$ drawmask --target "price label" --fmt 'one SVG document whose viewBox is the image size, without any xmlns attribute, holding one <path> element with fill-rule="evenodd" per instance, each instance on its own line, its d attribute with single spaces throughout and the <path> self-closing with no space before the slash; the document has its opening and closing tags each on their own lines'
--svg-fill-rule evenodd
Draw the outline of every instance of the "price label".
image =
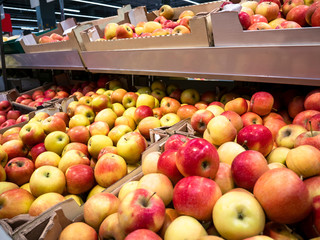
<svg viewBox="0 0 320 240">
<path fill-rule="evenodd" d="M 30 0 L 30 2 L 31 8 L 35 8 L 39 6 L 40 4 L 39 0 Z"/>
</svg>

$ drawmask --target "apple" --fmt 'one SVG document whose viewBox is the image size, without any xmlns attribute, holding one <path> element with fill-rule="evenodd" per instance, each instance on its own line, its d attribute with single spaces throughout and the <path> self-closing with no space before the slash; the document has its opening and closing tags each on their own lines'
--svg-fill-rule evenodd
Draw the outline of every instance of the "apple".
<svg viewBox="0 0 320 240">
<path fill-rule="evenodd" d="M 319 105 L 318 100 L 320 96 L 320 89 L 317 89 L 310 92 L 309 92 L 305 98 L 304 106 L 306 110 L 315 110 L 320 111 L 320 103 Z M 314 4 L 318 6 L 320 4 Z"/>
<path fill-rule="evenodd" d="M 2 146 L 3 151 L 7 154 L 7 159 L 9 160 L 16 157 L 26 157 L 28 152 L 28 148 L 25 146 L 21 140 L 10 140 L 10 141 L 4 143 Z"/>
<path fill-rule="evenodd" d="M 116 154 L 110 153 L 106 153 L 99 158 L 99 160 L 96 165 L 94 171 L 94 175 L 96 180 L 99 185 L 103 187 L 107 187 L 111 185 L 123 177 L 127 174 L 127 168 L 125 160 L 120 156 Z"/>
<path fill-rule="evenodd" d="M 250 17 L 254 15 L 254 12 L 251 8 L 247 7 L 242 7 L 240 11 L 240 12 L 244 12 L 248 14 Z"/>
<path fill-rule="evenodd" d="M 8 190 L 0 194 L 0 219 L 8 218 L 10 219 L 21 214 L 27 214 L 29 211 L 29 209 L 33 202 L 35 198 L 26 190 L 25 189 L 17 188 L 18 189 L 14 189 Z"/>
<path fill-rule="evenodd" d="M 149 190 L 152 192 L 156 192 L 156 193 L 162 200 L 166 207 L 169 203 L 171 203 L 173 196 L 173 186 L 169 178 L 165 175 L 161 173 L 151 173 L 142 177 L 139 181 L 137 188 L 141 188 Z"/>
<path fill-rule="evenodd" d="M 89 126 L 90 124 L 90 120 L 84 115 L 80 114 L 76 114 L 70 118 L 69 125 L 69 129 L 71 129 L 77 126 Z"/>
<path fill-rule="evenodd" d="M 173 113 L 168 113 L 164 115 L 160 118 L 161 127 L 163 127 L 168 126 L 168 127 L 172 126 L 177 123 L 180 122 L 181 119 L 180 118 L 177 114 Z"/>
<path fill-rule="evenodd" d="M 169 240 L 175 240 L 194 239 L 198 239 L 202 236 L 206 236 L 207 234 L 206 230 L 204 228 L 195 218 L 188 216 L 180 216 L 175 219 L 172 222 L 168 227 L 166 232 L 165 233 L 164 239 Z"/>
<path fill-rule="evenodd" d="M 319 131 L 320 129 L 320 114 L 317 114 L 313 116 L 309 119 L 309 124 L 307 125 L 307 129 L 310 130 L 312 129 L 314 131 Z"/>
<path fill-rule="evenodd" d="M 32 216 L 38 216 L 47 210 L 55 205 L 64 201 L 65 201 L 65 198 L 61 194 L 53 192 L 47 192 L 49 193 L 45 193 L 35 199 L 31 205 L 29 211 L 29 215 Z"/>
<path fill-rule="evenodd" d="M 160 159 L 160 155 L 163 155 L 159 152 L 155 151 L 153 152 L 151 152 L 146 155 L 145 156 L 142 160 L 142 165 L 141 163 L 142 169 L 142 173 L 143 171 L 144 175 L 151 173 L 157 173 L 158 171 L 158 166 L 157 168 L 159 157 Z"/>
<path fill-rule="evenodd" d="M 93 108 L 94 107 L 92 107 L 84 104 L 80 104 L 76 106 L 74 111 L 74 115 L 79 115 L 77 114 L 84 115 L 90 122 L 91 123 L 93 122 L 95 118 L 95 114 Z"/>
<path fill-rule="evenodd" d="M 198 91 L 194 89 L 185 89 L 181 94 L 180 100 L 182 104 L 183 103 L 184 103 L 193 105 L 198 102 L 200 101 L 200 95 Z M 179 26 L 177 27 L 181 27 L 183 26 Z"/>
<path fill-rule="evenodd" d="M 111 130 L 108 134 L 108 136 L 111 140 L 113 143 L 113 145 L 116 145 L 118 141 L 123 135 L 127 133 L 132 132 L 132 130 L 129 126 L 125 125 L 118 125 L 111 129 Z"/>
<path fill-rule="evenodd" d="M 285 126 L 287 125 L 283 120 L 275 119 L 270 119 L 264 123 L 264 126 L 268 128 L 271 132 L 274 140 L 276 140 L 277 135 L 280 129 Z"/>
<path fill-rule="evenodd" d="M 12 119 L 16 120 L 20 117 L 21 113 L 19 110 L 9 110 L 7 113 L 7 119 Z"/>
<path fill-rule="evenodd" d="M 210 136 L 211 136 L 212 142 L 213 144 L 219 146 L 224 143 L 229 141 L 233 141 L 235 139 L 237 132 L 236 128 L 233 125 L 228 119 L 227 117 L 223 116 L 219 115 L 221 116 L 216 116 L 210 120 L 208 124 L 207 125 L 207 130 Z"/>
<path fill-rule="evenodd" d="M 119 125 L 126 125 L 130 127 L 133 132 L 136 128 L 136 124 L 133 118 L 129 116 L 121 116 L 119 117 L 115 120 L 114 127 L 115 125 L 115 127 Z"/>
<path fill-rule="evenodd" d="M 241 191 L 231 191 L 221 196 L 217 201 L 214 207 L 212 214 L 213 221 L 216 228 L 219 233 L 223 238 L 230 239 L 244 239 L 258 234 L 263 231 L 265 224 L 265 215 L 263 210 L 258 201 L 249 193 Z"/>
<path fill-rule="evenodd" d="M 156 89 L 152 91 L 151 95 L 156 98 L 157 98 L 160 102 L 162 98 L 166 96 L 166 95 L 165 91 L 157 89 Z M 164 29 L 157 29 L 160 31 L 164 31 L 164 34 L 162 35 L 168 35 L 167 31 Z M 155 37 L 155 32 L 153 34 Z"/>
<path fill-rule="evenodd" d="M 182 90 L 180 89 L 176 89 L 170 93 L 169 96 L 171 98 L 173 98 L 179 101 L 180 101 L 181 93 L 182 95 Z"/>
<path fill-rule="evenodd" d="M 19 133 L 15 133 L 13 134 L 12 134 L 2 138 L 1 140 L 1 144 L 3 144 L 11 140 L 21 140 L 20 135 L 19 137 Z"/>
<path fill-rule="evenodd" d="M 124 113 L 125 109 L 123 105 L 119 103 L 113 103 L 111 107 L 114 112 L 116 113 L 117 117 L 123 116 L 121 115 Z"/>
<path fill-rule="evenodd" d="M 150 130 L 152 129 L 159 128 L 161 125 L 160 120 L 158 118 L 151 116 L 150 116 L 141 120 L 138 125 L 137 128 L 143 137 L 144 137 L 148 140 L 150 140 Z"/>
<path fill-rule="evenodd" d="M 317 9 L 318 7 L 319 9 L 320 3 L 317 1 L 313 2 L 312 0 L 312 4 L 304 4 L 310 6 L 308 10 L 307 9 L 306 17 L 306 21 L 308 24 L 308 25 L 312 26 L 312 21 L 311 23 L 312 16 Z M 311 92 L 318 92 L 315 90 L 313 91 Z"/>
<path fill-rule="evenodd" d="M 32 193 L 33 196 L 37 197 L 43 194 L 51 192 L 54 192 L 62 194 L 65 188 L 66 182 L 64 174 L 59 168 L 51 166 L 41 166 L 35 170 L 31 176 L 29 183 L 30 183 L 30 189 Z"/>
<path fill-rule="evenodd" d="M 217 174 L 213 180 L 217 183 L 220 189 L 222 194 L 224 194 L 229 191 L 235 187 L 234 181 L 232 177 L 231 167 L 230 165 L 226 163 L 220 162 Z"/>
<path fill-rule="evenodd" d="M 100 239 L 110 239 L 110 238 L 122 240 L 125 239 L 125 235 L 121 228 L 120 229 L 118 218 L 118 212 L 111 214 L 104 219 L 99 228 L 99 235 Z"/>
<path fill-rule="evenodd" d="M 129 234 L 124 238 L 127 240 L 133 240 L 137 239 L 146 240 L 161 240 L 162 238 L 158 235 L 152 231 L 147 229 L 137 229 Z"/>
<path fill-rule="evenodd" d="M 287 167 L 296 173 L 296 174 L 305 178 L 311 177 L 319 174 L 320 172 L 320 150 L 319 150 L 313 146 L 309 145 L 302 145 L 290 150 L 287 155 L 286 162 Z"/>
<path fill-rule="evenodd" d="M 68 130 L 67 135 L 69 136 L 70 140 L 70 142 L 75 142 L 80 143 L 87 144 L 88 141 L 90 137 L 90 132 L 88 128 L 84 126 L 76 126 Z"/>
<path fill-rule="evenodd" d="M 105 122 L 99 121 L 95 121 L 97 122 L 93 122 L 89 127 L 89 130 L 90 136 L 99 135 L 108 135 L 110 129 L 109 128 L 108 124 Z"/>
<path fill-rule="evenodd" d="M 137 163 L 140 160 L 141 154 L 147 147 L 147 143 L 145 139 L 140 133 L 136 132 L 131 132 L 122 136 L 119 140 L 117 144 L 117 150 L 119 155 L 125 159 L 126 163 L 131 164 Z"/>
<path fill-rule="evenodd" d="M 233 111 L 241 115 L 247 112 L 248 105 L 247 104 L 246 100 L 243 98 L 236 98 L 226 103 L 224 110 L 227 111 Z"/>
<path fill-rule="evenodd" d="M 269 22 L 277 18 L 279 12 L 279 8 L 278 4 L 277 4 L 273 2 L 262 2 L 258 4 L 255 10 L 255 14 L 260 14 L 264 16 L 265 16 L 268 21 Z"/>
<path fill-rule="evenodd" d="M 226 111 L 222 113 L 221 114 L 221 115 L 227 117 L 229 120 L 233 125 L 236 129 L 238 133 L 243 127 L 243 122 L 241 117 L 240 116 L 240 115 L 233 111 Z"/>
<path fill-rule="evenodd" d="M 285 2 L 282 7 L 282 13 L 285 15 L 283 16 L 287 16 L 288 12 L 296 6 L 303 5 L 304 5 L 304 1 L 302 0 L 289 0 L 285 1 Z"/>
<path fill-rule="evenodd" d="M 160 104 L 160 108 L 162 108 L 164 114 L 171 113 L 177 113 L 181 105 L 178 100 L 175 99 L 170 97 L 165 97 L 161 100 Z"/>
<path fill-rule="evenodd" d="M 218 170 L 219 164 L 219 156 L 216 149 L 211 143 L 204 139 L 197 138 L 188 141 L 183 145 L 179 148 L 176 157 L 176 164 L 178 169 L 183 176 L 200 176 L 214 178 Z"/>
<path fill-rule="evenodd" d="M 293 148 L 297 137 L 301 134 L 308 131 L 305 128 L 299 125 L 295 124 L 289 124 L 280 128 L 276 137 L 276 142 L 277 146 L 282 147 Z"/>
<path fill-rule="evenodd" d="M 107 153 L 119 154 L 117 152 L 117 148 L 114 146 L 108 146 L 103 148 L 102 148 L 99 153 L 98 158 L 99 159 L 103 155 Z"/>
<path fill-rule="evenodd" d="M 0 115 L 0 126 L 7 120 L 5 115 Z"/>
<path fill-rule="evenodd" d="M 140 106 L 135 109 L 133 118 L 136 124 L 140 124 L 138 123 L 143 119 L 147 117 L 153 116 L 153 112 L 151 107 L 150 109 L 150 107 L 145 105 L 142 105 Z"/>
<path fill-rule="evenodd" d="M 262 174 L 269 170 L 267 161 L 263 155 L 260 152 L 252 150 L 247 150 L 237 155 L 234 159 L 231 166 L 231 170 L 234 182 L 239 187 L 252 191 L 255 183 Z"/>
<path fill-rule="evenodd" d="M 276 29 L 281 23 L 287 21 L 283 18 L 277 18 L 275 19 L 270 22 L 269 21 L 269 25 L 270 25 L 272 29 Z"/>
<path fill-rule="evenodd" d="M 1 101 L 0 102 L 0 110 L 6 112 L 6 113 L 10 110 L 12 109 L 12 105 L 9 101 L 5 100 Z"/>
<path fill-rule="evenodd" d="M 231 165 L 235 157 L 239 154 L 245 151 L 245 150 L 242 146 L 235 142 L 225 142 L 227 143 L 223 143 L 217 150 L 219 157 L 220 162 L 222 163 L 226 163 L 230 165 Z"/>
<path fill-rule="evenodd" d="M 5 167 L 5 173 L 7 177 L 7 181 L 13 182 L 14 183 L 20 186 L 28 182 L 34 170 L 34 163 L 30 160 L 24 157 L 17 157 L 10 160 L 9 161 Z"/>
<path fill-rule="evenodd" d="M 7 120 L 0 125 L 0 129 L 5 128 L 7 128 L 16 124 L 16 120 L 12 119 L 8 119 L 10 120 Z"/>
<path fill-rule="evenodd" d="M 78 102 L 80 106 L 81 105 L 84 105 L 91 106 L 92 98 L 93 97 L 88 96 L 84 96 L 80 98 Z"/>
<path fill-rule="evenodd" d="M 208 110 L 198 110 L 192 115 L 191 120 L 191 125 L 193 129 L 197 132 L 201 134 L 207 129 L 207 126 L 210 120 L 215 117 L 214 116 L 213 113 Z"/>
<path fill-rule="evenodd" d="M 266 172 L 259 178 L 254 187 L 253 193 L 265 211 L 270 220 L 280 223 L 288 224 L 295 223 L 303 219 L 311 212 L 312 204 L 311 198 L 309 196 L 308 189 L 301 179 L 292 171 L 286 168 L 275 168 Z M 284 180 L 287 184 L 283 185 Z M 299 204 L 299 208 L 295 207 Z"/>
<path fill-rule="evenodd" d="M 139 181 L 131 181 L 129 182 L 128 182 L 122 185 L 122 186 L 118 194 L 118 197 L 121 202 L 127 194 L 137 189 L 138 189 L 138 187 Z"/>
<path fill-rule="evenodd" d="M 257 23 L 259 22 L 263 22 L 268 23 L 268 20 L 266 19 L 267 18 L 259 14 L 254 14 L 256 15 L 251 16 L 251 24 Z"/>
<path fill-rule="evenodd" d="M 45 147 L 47 151 L 51 151 L 56 153 L 60 156 L 64 148 L 69 142 L 69 136 L 65 133 L 61 131 L 55 131 L 50 133 L 45 137 L 44 141 Z"/>
<path fill-rule="evenodd" d="M 206 109 L 208 107 L 208 103 L 204 101 L 199 101 L 201 102 L 198 102 L 194 105 L 198 110 L 202 109 Z M 190 106 L 192 106 L 191 104 Z"/>
<path fill-rule="evenodd" d="M 271 221 L 271 222 L 266 223 L 265 228 L 263 232 L 263 234 L 268 236 L 272 238 L 273 239 L 279 239 L 283 238 L 294 239 L 303 239 L 295 233 L 289 228 L 284 224 L 282 224 L 274 222 Z"/>
<path fill-rule="evenodd" d="M 50 98 L 50 99 L 54 98 L 56 94 L 55 90 L 51 89 L 49 89 L 43 92 L 45 93 L 43 94 L 45 98 Z"/>
<path fill-rule="evenodd" d="M 267 114 L 271 112 L 273 106 L 274 100 L 273 96 L 270 93 L 266 92 L 256 92 L 256 93 L 252 95 L 250 102 L 250 107 L 251 111 L 261 116 L 267 115 Z M 264 2 L 260 3 L 265 5 L 266 4 L 271 3 L 273 2 Z M 259 3 L 258 7 L 260 5 Z"/>
<path fill-rule="evenodd" d="M 212 215 L 212 210 L 217 200 L 221 197 L 222 193 L 218 185 L 212 180 L 207 178 L 196 176 L 190 176 L 182 179 L 175 185 L 173 195 L 173 204 L 178 213 L 182 215 L 186 215 L 191 216 L 199 220 L 210 220 Z"/>
<path fill-rule="evenodd" d="M 125 93 L 125 94 L 122 99 L 122 104 L 126 109 L 131 107 L 135 107 L 136 106 L 137 98 L 138 100 L 138 95 L 136 93 L 132 92 L 129 92 Z"/>
<path fill-rule="evenodd" d="M 95 97 L 92 100 L 91 105 L 94 112 L 98 112 L 108 107 L 109 98 L 105 95 L 99 95 Z"/>
<path fill-rule="evenodd" d="M 6 172 L 4 168 L 4 166 L 3 168 L 1 164 L 0 167 L 0 182 L 2 182 L 6 181 L 7 175 L 6 177 Z"/>
<path fill-rule="evenodd" d="M 74 165 L 81 164 L 89 165 L 90 163 L 90 161 L 86 155 L 82 152 L 78 150 L 69 150 L 71 151 L 67 151 L 61 158 L 58 164 L 58 168 L 64 173 L 66 172 L 69 167 Z"/>
<path fill-rule="evenodd" d="M 246 1 L 241 3 L 242 8 L 243 7 L 247 7 L 252 9 L 254 13 L 256 8 L 258 4 L 258 2 L 256 1 L 249 0 L 251 1 Z"/>
<path fill-rule="evenodd" d="M 133 34 L 133 30 L 130 28 L 131 27 L 125 24 L 123 24 L 118 26 L 117 25 L 115 37 L 116 39 L 131 38 L 132 38 Z"/>
<path fill-rule="evenodd" d="M 290 149 L 286 147 L 277 147 L 273 149 L 267 157 L 268 164 L 269 163 L 278 163 L 285 164 L 288 152 L 290 151 Z"/>
<path fill-rule="evenodd" d="M 171 136 L 170 136 L 165 143 L 164 148 L 165 151 L 170 149 L 177 150 L 182 146 L 180 145 L 182 145 L 190 139 L 186 136 L 179 134 L 175 134 Z"/>
<path fill-rule="evenodd" d="M 171 19 L 173 18 L 174 14 L 174 10 L 171 6 L 164 4 L 166 5 L 162 5 L 159 10 L 159 15 L 165 17 L 165 18 L 170 20 Z"/>
<path fill-rule="evenodd" d="M 266 156 L 271 152 L 274 143 L 271 131 L 266 127 L 262 125 L 249 125 L 240 130 L 237 136 L 237 143 L 241 145 L 245 145 L 249 150 L 254 150 L 258 151 L 264 155 L 262 156 Z"/>
<path fill-rule="evenodd" d="M 95 135 L 91 137 L 88 142 L 88 150 L 91 156 L 95 159 L 97 159 L 100 151 L 101 151 L 102 148 L 109 146 L 113 146 L 113 143 L 110 137 L 103 135 Z M 131 129 L 130 130 L 131 132 Z"/>
<path fill-rule="evenodd" d="M 96 185 L 92 188 L 88 194 L 87 198 L 85 199 L 87 200 L 93 196 L 99 193 L 104 191 L 106 188 L 102 187 L 101 186 L 97 184 L 98 185 Z"/>
<path fill-rule="evenodd" d="M 187 16 L 191 17 L 194 17 L 195 15 L 195 13 L 191 10 L 184 10 L 181 14 L 180 12 L 179 19 L 185 18 L 183 17 L 189 17 Z"/>
<path fill-rule="evenodd" d="M 218 116 L 222 114 L 224 112 L 224 108 L 218 105 L 214 104 L 209 104 L 209 106 L 205 109 L 210 111 L 215 115 L 213 116 Z"/>
<path fill-rule="evenodd" d="M 35 160 L 34 163 L 35 168 L 38 168 L 42 166 L 48 165 L 56 167 L 58 167 L 58 165 L 60 161 L 60 156 L 57 154 L 53 152 L 49 151 L 45 151 L 45 152 L 40 153 Z"/>
<path fill-rule="evenodd" d="M 51 116 L 42 121 L 41 125 L 45 133 L 48 134 L 55 131 L 60 131 L 65 132 L 66 130 L 66 125 L 65 121 L 61 118 L 56 116 Z"/>
<path fill-rule="evenodd" d="M 145 23 L 143 27 L 144 29 L 144 31 L 142 32 L 147 33 L 151 33 L 155 30 L 157 29 L 161 29 L 162 27 L 162 25 L 158 22 L 153 21 L 149 21 Z"/>
<path fill-rule="evenodd" d="M 52 115 L 55 117 L 60 117 L 63 121 L 64 119 L 64 121 L 67 127 L 69 122 L 69 117 L 67 113 L 65 112 L 57 112 Z"/>
<path fill-rule="evenodd" d="M 124 232 L 127 234 L 135 230 L 140 229 L 148 229 L 152 231 L 157 232 L 162 227 L 165 217 L 165 206 L 163 202 L 160 197 L 151 191 L 146 189 L 137 189 L 127 194 L 121 202 L 118 211 L 119 224 Z"/>
<path fill-rule="evenodd" d="M 116 113 L 110 108 L 106 108 L 106 109 L 101 110 L 96 116 L 94 121 L 96 122 L 98 121 L 102 121 L 107 123 L 110 129 L 114 126 L 114 123 L 117 117 L 118 117 Z"/>
<path fill-rule="evenodd" d="M 107 40 L 113 39 L 116 35 L 116 31 L 118 26 L 120 26 L 116 23 L 108 23 L 105 28 L 104 31 L 104 38 Z"/>
<path fill-rule="evenodd" d="M 43 142 L 46 137 L 45 133 L 43 129 L 40 124 L 34 123 L 26 123 L 28 124 L 24 125 L 20 131 L 19 136 L 22 141 L 25 145 L 31 146 L 31 147 L 39 143 Z"/>
<path fill-rule="evenodd" d="M 306 18 L 306 14 L 308 10 L 309 6 L 303 5 L 299 5 L 294 7 L 287 13 L 286 18 L 287 21 L 293 21 L 297 23 L 302 27 L 307 26 Z"/>
<path fill-rule="evenodd" d="M 90 166 L 82 164 L 79 164 L 71 166 L 66 170 L 65 175 L 68 193 L 73 194 L 79 194 L 84 193 L 91 189 L 94 185 L 95 182 L 94 173 L 93 169 Z"/>
<path fill-rule="evenodd" d="M 59 237 L 60 240 L 69 239 L 71 239 L 75 237 L 75 234 L 77 239 L 98 240 L 98 235 L 96 231 L 91 227 L 87 224 L 82 222 L 73 222 L 63 229 L 60 234 Z"/>
<path fill-rule="evenodd" d="M 295 140 L 294 147 L 297 147 L 303 145 L 310 145 L 320 150 L 320 131 L 309 131 L 307 132 L 301 133 Z"/>
<path fill-rule="evenodd" d="M 165 174 L 175 185 L 181 178 L 182 180 L 183 176 L 178 169 L 176 163 L 176 159 L 177 151 L 173 149 L 169 149 L 169 150 L 164 151 L 160 156 L 157 162 L 157 171 L 160 173 Z"/>
</svg>

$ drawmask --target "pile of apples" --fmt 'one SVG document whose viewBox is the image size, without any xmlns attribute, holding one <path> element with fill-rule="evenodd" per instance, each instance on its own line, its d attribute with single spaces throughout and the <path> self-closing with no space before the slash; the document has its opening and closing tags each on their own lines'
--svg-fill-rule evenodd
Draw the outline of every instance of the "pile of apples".
<svg viewBox="0 0 320 240">
<path fill-rule="evenodd" d="M 135 38 L 153 36 L 167 35 L 178 34 L 186 34 L 190 33 L 189 20 L 196 15 L 192 10 L 186 10 L 181 13 L 177 21 L 172 20 L 174 14 L 174 10 L 171 6 L 167 5 L 163 5 L 159 10 L 159 16 L 152 21 L 144 22 L 140 22 L 135 26 L 131 24 L 127 23 L 119 25 L 116 23 L 110 23 L 106 25 L 104 32 L 104 38 L 98 40 L 108 40 L 128 38 Z"/>
<path fill-rule="evenodd" d="M 279 0 L 260 0 L 259 2 L 255 1 L 242 1 L 241 4 L 242 8 L 239 14 L 239 19 L 242 26 L 244 30 L 263 30 L 274 29 L 297 28 L 306 27 L 310 26 L 315 27 L 320 26 L 320 5 L 319 1 L 307 0 L 287 0 L 283 2 Z"/>
<path fill-rule="evenodd" d="M 151 239 L 177 240 L 186 238 L 201 239 L 280 239 L 275 235 L 304 236 L 310 238 L 318 236 L 319 227 L 320 161 L 320 89 L 312 90 L 306 96 L 295 90 L 280 92 L 255 91 L 251 96 L 232 91 L 219 97 L 212 90 L 201 94 L 195 89 L 182 89 L 172 84 L 167 86 L 161 81 L 154 81 L 151 85 L 131 92 L 124 89 L 119 80 L 102 77 L 95 83 L 87 82 L 74 86 L 70 92 L 78 99 L 69 104 L 66 112 L 59 112 L 51 116 L 41 111 L 23 127 L 13 127 L 2 134 L 0 152 L 0 218 L 9 218 L 26 213 L 36 217 L 50 207 L 70 197 L 74 198 L 79 204 L 84 204 L 84 223 L 72 223 L 62 231 L 60 238 L 84 235 L 84 239 L 109 239 L 142 239 L 147 236 Z M 188 117 L 197 134 L 190 139 L 185 136 L 173 135 L 167 141 L 162 152 L 154 152 L 147 155 L 142 163 L 143 176 L 139 181 L 126 183 L 117 196 L 102 191 L 139 166 L 141 155 L 146 149 L 150 129 L 172 125 Z M 295 228 L 296 234 L 289 230 Z M 259 235 L 262 231 L 265 236 Z"/>
<path fill-rule="evenodd" d="M 4 100 L 2 101 L 0 101 L 0 129 L 1 129 L 26 121 L 28 121 L 28 115 L 22 114 L 19 110 L 15 110 L 10 102 L 11 101 Z"/>
<path fill-rule="evenodd" d="M 67 98 L 69 95 L 69 90 L 67 87 L 54 85 L 49 88 L 50 89 L 44 90 L 35 90 L 31 95 L 29 94 L 23 94 L 16 98 L 15 102 L 20 104 L 32 107 L 36 107 L 40 106 L 44 103 L 52 100 L 53 99 L 60 99 Z"/>
<path fill-rule="evenodd" d="M 55 42 L 65 41 L 69 40 L 69 36 L 68 35 L 64 36 L 60 36 L 62 35 L 55 33 L 53 33 L 49 36 L 44 36 L 40 37 L 38 43 L 41 44 Z"/>
</svg>

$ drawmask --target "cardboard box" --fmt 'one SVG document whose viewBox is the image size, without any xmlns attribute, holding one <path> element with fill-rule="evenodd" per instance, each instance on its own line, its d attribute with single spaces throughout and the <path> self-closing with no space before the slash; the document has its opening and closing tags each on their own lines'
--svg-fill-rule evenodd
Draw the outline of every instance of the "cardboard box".
<svg viewBox="0 0 320 240">
<path fill-rule="evenodd" d="M 267 46 L 302 45 L 306 44 L 311 45 L 319 45 L 320 41 L 320 27 L 305 27 L 297 29 L 285 29 L 263 30 L 255 31 L 243 30 L 240 22 L 238 16 L 238 12 L 234 11 L 224 11 L 222 12 L 212 12 L 211 15 L 212 26 L 213 32 L 214 46 L 219 47 L 242 46 Z"/>
<path fill-rule="evenodd" d="M 50 31 L 43 34 L 37 36 L 34 34 L 30 34 L 23 37 L 20 41 L 20 43 L 26 53 L 33 53 L 57 51 L 67 51 L 76 50 L 80 51 L 80 45 L 76 36 L 78 34 L 73 30 L 77 25 L 77 21 L 73 18 L 69 18 L 59 23 L 56 29 Z M 68 35 L 70 40 L 65 41 L 49 43 L 38 44 L 39 40 L 42 36 L 50 36 L 53 32 L 62 35 Z M 79 27 L 81 31 L 86 25 Z"/>
<path fill-rule="evenodd" d="M 207 47 L 213 45 L 213 41 L 210 16 L 209 12 L 219 7 L 224 1 L 216 1 L 203 4 L 174 8 L 175 12 L 173 19 L 178 19 L 179 15 L 185 10 L 192 10 L 198 15 L 190 20 L 191 34 L 161 36 L 138 38 L 121 39 L 115 40 L 101 41 L 95 42 L 103 36 L 103 26 L 99 25 L 93 27 L 81 33 L 82 38 L 85 46 L 86 51 L 102 51 L 124 49 L 135 49 L 158 48 L 170 48 L 193 47 Z M 137 7 L 128 13 L 130 22 L 134 25 L 141 21 L 152 21 L 159 15 L 159 11 L 155 11 L 148 13 L 147 12 L 145 7 Z"/>
</svg>

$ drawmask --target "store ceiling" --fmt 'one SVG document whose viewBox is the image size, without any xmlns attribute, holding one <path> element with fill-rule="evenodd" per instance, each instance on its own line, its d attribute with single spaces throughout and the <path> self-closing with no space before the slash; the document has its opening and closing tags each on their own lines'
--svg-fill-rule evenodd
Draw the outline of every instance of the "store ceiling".
<svg viewBox="0 0 320 240">
<path fill-rule="evenodd" d="M 148 11 L 156 10 L 160 8 L 161 5 L 168 4 L 174 7 L 185 6 L 200 3 L 211 2 L 209 1 L 203 0 L 136 0 L 64 0 L 64 5 L 66 18 L 68 17 L 72 17 L 76 18 L 78 22 L 88 21 L 97 18 L 102 18 L 117 15 L 117 7 L 121 7 L 124 5 L 130 4 L 133 8 L 139 6 L 146 6 Z M 35 9 L 31 9 L 30 0 L 4 0 L 4 9 L 5 13 L 9 13 L 11 15 L 12 23 L 15 29 L 27 27 L 35 28 L 37 32 L 37 21 Z M 59 0 L 54 0 L 56 16 L 56 22 L 62 21 L 61 20 Z M 113 6 L 106 6 L 111 5 Z"/>
</svg>

